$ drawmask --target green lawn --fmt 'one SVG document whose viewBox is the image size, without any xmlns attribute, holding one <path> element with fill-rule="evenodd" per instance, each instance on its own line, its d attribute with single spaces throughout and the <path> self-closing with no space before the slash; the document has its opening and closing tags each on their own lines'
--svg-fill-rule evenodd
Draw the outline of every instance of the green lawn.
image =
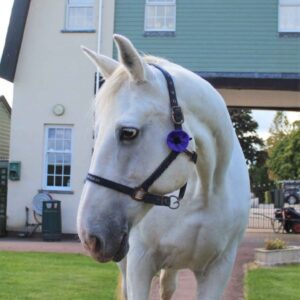
<svg viewBox="0 0 300 300">
<path fill-rule="evenodd" d="M 247 274 L 245 278 L 246 300 L 293 300 L 300 299 L 300 265 L 290 265 L 288 266 L 277 267 L 271 268 L 261 268 L 250 270 Z"/>
<path fill-rule="evenodd" d="M 95 263 L 91 258 L 78 254 L 69 254 L 21 252 L 12 252 L 0 251 L 0 300 L 27 300 L 38 299 L 65 300 L 69 299 L 76 300 L 81 300 L 85 299 L 92 300 L 110 300 L 115 299 L 118 273 L 117 267 L 114 263 L 104 264 Z"/>
</svg>

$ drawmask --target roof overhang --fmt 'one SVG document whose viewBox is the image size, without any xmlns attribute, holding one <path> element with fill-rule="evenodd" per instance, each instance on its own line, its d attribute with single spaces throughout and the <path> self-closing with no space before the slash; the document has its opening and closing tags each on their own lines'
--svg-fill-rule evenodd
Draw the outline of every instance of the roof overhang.
<svg viewBox="0 0 300 300">
<path fill-rule="evenodd" d="M 300 73 L 262 73 L 240 72 L 195 72 L 199 75 L 205 79 L 212 84 L 215 88 L 222 89 L 236 89 L 259 90 L 269 90 L 292 91 L 300 91 Z"/>
<path fill-rule="evenodd" d="M 15 74 L 17 66 L 19 54 L 22 43 L 23 36 L 28 13 L 30 5 L 30 0 L 23 0 L 21 1 L 15 0 L 13 6 L 12 10 L 9 24 L 4 48 L 0 64 L 0 77 L 9 81 L 12 82 L 14 81 Z"/>
</svg>

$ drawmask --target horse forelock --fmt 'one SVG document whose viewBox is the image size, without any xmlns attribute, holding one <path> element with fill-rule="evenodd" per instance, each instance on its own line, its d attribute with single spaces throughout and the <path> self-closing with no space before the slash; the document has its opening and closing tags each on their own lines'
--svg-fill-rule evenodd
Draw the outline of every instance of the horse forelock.
<svg viewBox="0 0 300 300">
<path fill-rule="evenodd" d="M 130 81 L 130 76 L 128 72 L 124 66 L 120 65 L 115 71 L 105 82 L 103 86 L 99 91 L 99 92 L 96 97 L 96 110 L 99 104 L 100 105 L 99 101 L 101 98 L 101 106 L 105 105 L 106 100 L 108 103 L 118 92 L 125 83 Z M 171 62 L 165 59 L 159 57 L 147 55 L 142 56 L 142 58 L 146 64 L 156 64 L 164 66 L 165 66 L 172 63 Z"/>
</svg>

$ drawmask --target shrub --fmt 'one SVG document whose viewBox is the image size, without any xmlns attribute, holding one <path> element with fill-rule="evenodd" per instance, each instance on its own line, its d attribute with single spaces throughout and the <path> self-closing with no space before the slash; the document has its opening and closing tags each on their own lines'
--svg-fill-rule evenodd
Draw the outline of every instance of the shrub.
<svg viewBox="0 0 300 300">
<path fill-rule="evenodd" d="M 287 247 L 286 242 L 280 239 L 276 238 L 277 239 L 270 239 L 265 241 L 265 249 L 268 250 L 275 250 L 288 248 Z"/>
</svg>

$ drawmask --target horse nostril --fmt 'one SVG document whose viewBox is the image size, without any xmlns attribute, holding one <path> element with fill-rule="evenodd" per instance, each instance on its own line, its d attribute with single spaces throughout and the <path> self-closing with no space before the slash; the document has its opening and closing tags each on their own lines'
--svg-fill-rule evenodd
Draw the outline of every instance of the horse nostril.
<svg viewBox="0 0 300 300">
<path fill-rule="evenodd" d="M 92 235 L 91 234 L 85 242 L 86 246 L 93 252 L 100 252 L 101 250 L 102 244 L 101 239 L 96 236 Z"/>
</svg>

